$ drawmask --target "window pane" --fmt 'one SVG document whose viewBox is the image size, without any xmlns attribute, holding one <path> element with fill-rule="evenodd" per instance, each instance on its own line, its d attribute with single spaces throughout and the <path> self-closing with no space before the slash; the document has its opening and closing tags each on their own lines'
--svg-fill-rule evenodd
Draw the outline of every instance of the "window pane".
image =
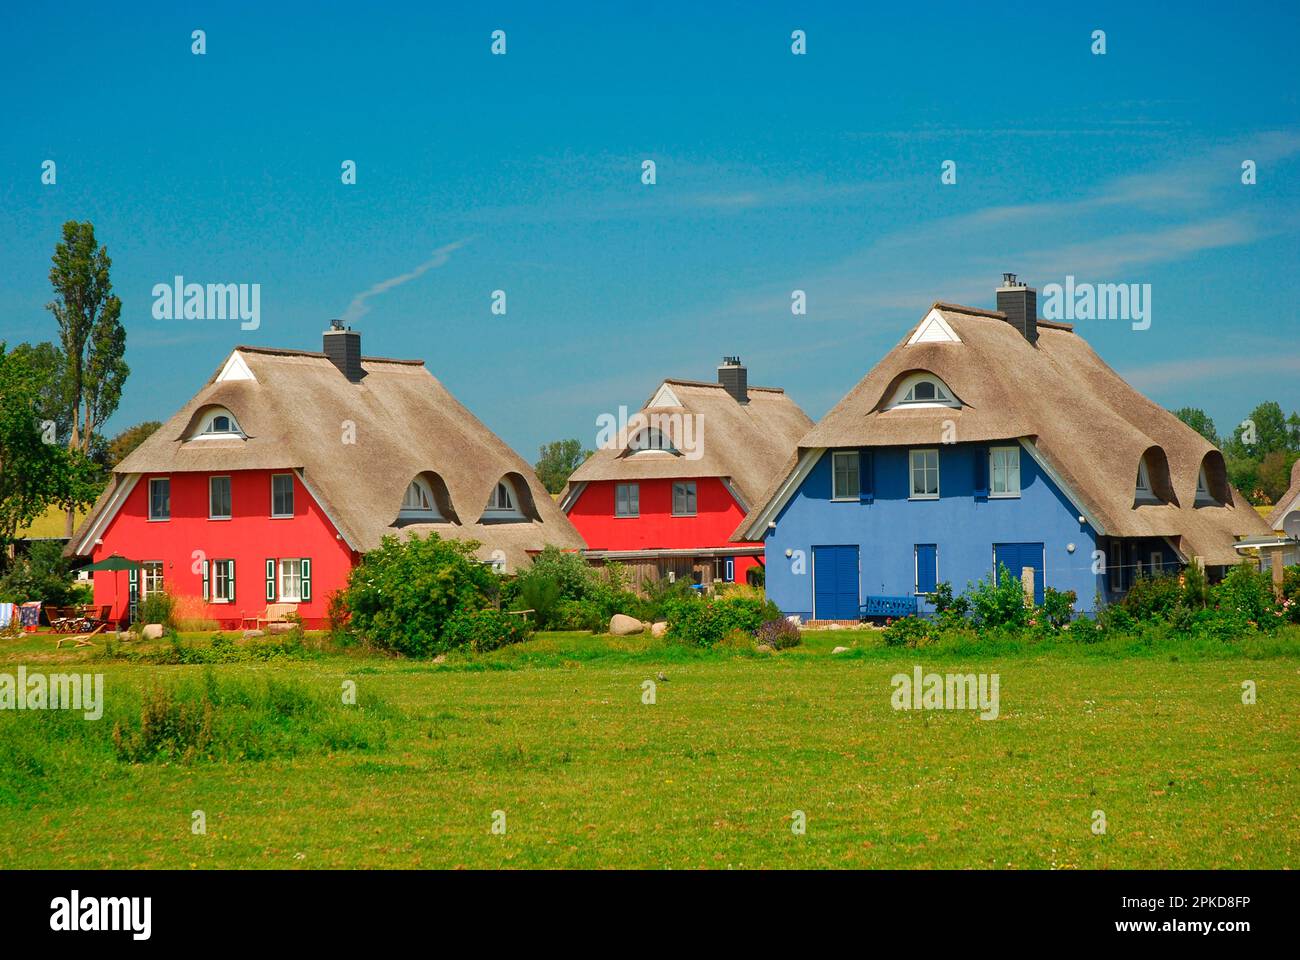
<svg viewBox="0 0 1300 960">
<path fill-rule="evenodd" d="M 280 599 L 287 602 L 296 602 L 300 600 L 301 594 L 301 561 L 297 559 L 280 560 L 281 583 L 280 588 Z"/>
<path fill-rule="evenodd" d="M 150 481 L 150 518 L 155 519 L 165 519 L 170 517 L 169 479 L 155 479 Z"/>
<path fill-rule="evenodd" d="M 277 475 L 272 477 L 273 489 L 273 502 L 272 513 L 277 516 L 291 516 L 293 512 L 293 492 L 292 477 L 287 475 Z"/>
</svg>

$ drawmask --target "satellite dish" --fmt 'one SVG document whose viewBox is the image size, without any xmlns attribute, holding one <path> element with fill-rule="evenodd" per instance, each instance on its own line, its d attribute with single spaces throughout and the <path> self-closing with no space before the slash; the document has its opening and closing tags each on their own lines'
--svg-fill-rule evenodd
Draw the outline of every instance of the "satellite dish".
<svg viewBox="0 0 1300 960">
<path fill-rule="evenodd" d="M 1284 517 L 1282 523 L 1282 528 L 1286 535 L 1294 539 L 1300 540 L 1300 510 L 1293 510 Z"/>
</svg>

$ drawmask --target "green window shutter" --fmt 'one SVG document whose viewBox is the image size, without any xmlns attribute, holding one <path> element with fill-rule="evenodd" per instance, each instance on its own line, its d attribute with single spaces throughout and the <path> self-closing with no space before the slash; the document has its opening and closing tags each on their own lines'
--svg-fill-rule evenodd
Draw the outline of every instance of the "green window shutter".
<svg viewBox="0 0 1300 960">
<path fill-rule="evenodd" d="M 129 618 L 132 623 L 136 622 L 138 610 L 139 592 L 139 571 L 132 569 L 128 571 Z"/>
<path fill-rule="evenodd" d="M 300 594 L 302 601 L 306 602 L 311 600 L 311 559 L 301 559 L 301 583 Z"/>
<path fill-rule="evenodd" d="M 235 561 L 233 560 L 226 561 L 228 565 L 227 569 L 228 575 L 228 598 L 231 602 L 235 602 L 236 596 Z"/>
<path fill-rule="evenodd" d="M 273 559 L 267 559 L 265 563 L 265 574 L 266 600 L 269 602 L 274 602 L 276 598 L 276 561 Z"/>
<path fill-rule="evenodd" d="M 210 561 L 204 560 L 202 563 L 202 592 L 204 601 L 210 601 Z"/>
</svg>

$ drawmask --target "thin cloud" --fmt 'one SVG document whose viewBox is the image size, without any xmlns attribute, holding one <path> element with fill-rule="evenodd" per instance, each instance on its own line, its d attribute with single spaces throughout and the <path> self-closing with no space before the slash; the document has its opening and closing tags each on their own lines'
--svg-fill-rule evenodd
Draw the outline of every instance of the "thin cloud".
<svg viewBox="0 0 1300 960">
<path fill-rule="evenodd" d="M 429 270 L 444 265 L 450 258 L 451 253 L 464 245 L 466 241 L 460 240 L 436 249 L 429 259 L 408 272 L 379 282 L 365 291 L 355 295 L 341 319 L 344 324 L 355 322 L 370 311 L 366 301 L 417 278 Z"/>
<path fill-rule="evenodd" d="M 1210 380 L 1228 377 L 1243 377 L 1253 384 L 1264 374 L 1300 374 L 1300 356 L 1267 356 L 1254 353 L 1241 357 L 1222 356 L 1165 362 L 1124 369 L 1124 377 L 1139 387 L 1152 391 L 1188 383 L 1203 384 Z"/>
</svg>

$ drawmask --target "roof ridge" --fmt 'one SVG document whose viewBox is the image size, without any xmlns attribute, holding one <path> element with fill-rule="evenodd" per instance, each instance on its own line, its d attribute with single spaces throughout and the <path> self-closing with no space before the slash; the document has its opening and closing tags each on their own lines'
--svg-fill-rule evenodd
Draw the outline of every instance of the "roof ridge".
<svg viewBox="0 0 1300 960">
<path fill-rule="evenodd" d="M 233 347 L 234 352 L 248 352 L 276 356 L 300 356 L 319 359 L 329 359 L 326 353 L 296 349 L 249 345 L 240 344 Z M 361 356 L 361 362 L 388 363 L 424 366 L 425 362 L 421 359 L 405 359 L 371 356 Z"/>
<path fill-rule="evenodd" d="M 685 386 L 704 387 L 726 390 L 725 385 L 712 381 L 703 381 L 680 378 L 668 377 L 662 382 Z M 767 386 L 748 385 L 746 389 L 751 392 L 756 391 L 778 393 L 785 393 L 784 388 Z"/>
<path fill-rule="evenodd" d="M 938 309 L 942 311 L 959 313 L 996 319 L 1007 320 L 1007 315 L 1003 312 L 994 310 L 994 311 L 941 301 L 935 301 L 930 309 Z"/>
</svg>

